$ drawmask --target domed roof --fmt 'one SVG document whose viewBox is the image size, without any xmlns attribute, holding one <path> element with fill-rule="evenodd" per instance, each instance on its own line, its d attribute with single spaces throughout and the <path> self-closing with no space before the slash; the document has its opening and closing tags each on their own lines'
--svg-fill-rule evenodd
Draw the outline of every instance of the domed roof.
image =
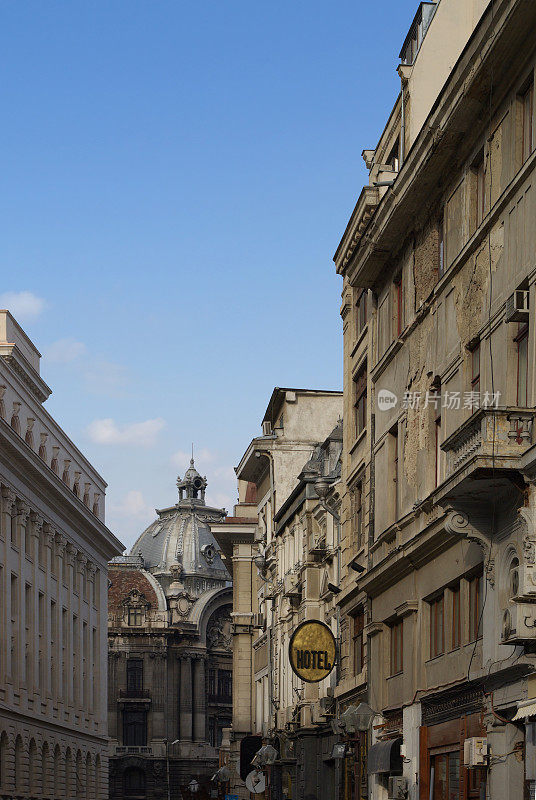
<svg viewBox="0 0 536 800">
<path fill-rule="evenodd" d="M 196 470 L 192 459 L 184 478 L 177 481 L 180 500 L 173 506 L 157 510 L 158 517 L 141 535 L 132 547 L 131 555 L 140 555 L 143 559 L 144 568 L 155 574 L 167 574 L 175 580 L 198 577 L 228 582 L 229 575 L 221 559 L 218 546 L 210 530 L 209 523 L 222 521 L 226 515 L 226 510 L 206 506 L 204 496 L 207 483 Z"/>
</svg>

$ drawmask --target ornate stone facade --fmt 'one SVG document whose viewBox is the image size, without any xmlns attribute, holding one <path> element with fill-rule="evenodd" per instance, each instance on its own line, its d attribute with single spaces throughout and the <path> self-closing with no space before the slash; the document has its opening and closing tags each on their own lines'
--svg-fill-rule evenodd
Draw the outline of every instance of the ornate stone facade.
<svg viewBox="0 0 536 800">
<path fill-rule="evenodd" d="M 45 442 L 50 437 L 57 452 L 68 453 L 79 474 L 85 475 L 88 494 L 96 490 L 104 497 L 105 483 L 41 406 L 50 393 L 39 374 L 39 353 L 7 311 L 0 314 L 0 568 L 0 798 L 39 798 L 43 800 L 70 800 L 89 797 L 100 800 L 108 797 L 107 775 L 108 769 L 107 722 L 104 688 L 107 684 L 106 641 L 107 561 L 122 550 L 122 546 L 105 527 L 102 516 L 94 515 L 86 502 L 56 476 L 52 463 L 48 464 Z"/>
<path fill-rule="evenodd" d="M 110 798 L 169 798 L 179 800 L 189 782 L 194 778 L 200 783 L 199 798 L 210 797 L 210 780 L 218 766 L 218 751 L 225 727 L 230 726 L 232 697 L 231 608 L 231 582 L 207 523 L 225 519 L 225 510 L 205 506 L 206 480 L 196 471 L 192 460 L 184 479 L 178 481 L 179 500 L 176 505 L 158 511 L 158 518 L 136 541 L 130 555 L 115 560 L 110 566 L 109 607 L 109 722 L 111 742 L 110 759 Z"/>
</svg>

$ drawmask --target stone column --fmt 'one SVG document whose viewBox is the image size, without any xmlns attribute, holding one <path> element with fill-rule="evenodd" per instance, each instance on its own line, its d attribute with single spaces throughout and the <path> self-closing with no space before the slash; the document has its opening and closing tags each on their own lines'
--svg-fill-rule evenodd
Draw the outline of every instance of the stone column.
<svg viewBox="0 0 536 800">
<path fill-rule="evenodd" d="M 192 664 L 190 656 L 181 656 L 180 681 L 180 695 L 179 699 L 180 709 L 180 739 L 183 741 L 192 741 Z"/>
<path fill-rule="evenodd" d="M 194 685 L 193 708 L 193 729 L 195 741 L 206 741 L 206 698 L 205 675 L 205 660 L 203 656 L 199 655 L 193 660 L 194 668 Z"/>
</svg>

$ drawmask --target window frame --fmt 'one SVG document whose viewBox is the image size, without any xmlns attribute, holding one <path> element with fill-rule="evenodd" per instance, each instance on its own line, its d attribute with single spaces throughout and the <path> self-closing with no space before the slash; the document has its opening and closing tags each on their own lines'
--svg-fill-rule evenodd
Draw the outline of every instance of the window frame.
<svg viewBox="0 0 536 800">
<path fill-rule="evenodd" d="M 144 680 L 144 664 L 142 658 L 128 658 L 126 666 L 126 686 L 127 692 L 139 692 L 143 691 L 144 685 L 143 686 Z"/>
<path fill-rule="evenodd" d="M 140 607 L 129 606 L 127 614 L 128 622 L 128 627 L 142 627 L 144 622 L 143 617 L 143 609 L 139 608 Z M 131 620 L 133 617 L 140 620 L 139 622 L 132 622 Z"/>
<path fill-rule="evenodd" d="M 356 316 L 355 321 L 356 339 L 359 338 L 365 329 L 368 323 L 368 292 L 366 289 L 362 289 L 357 298 L 355 304 L 355 314 Z"/>
<path fill-rule="evenodd" d="M 481 377 L 481 341 L 479 340 L 469 349 L 471 360 L 471 391 L 480 393 Z M 475 369 L 475 356 L 478 360 L 478 364 L 477 369 Z"/>
<path fill-rule="evenodd" d="M 484 584 L 484 577 L 483 570 L 468 578 L 469 600 L 469 642 L 477 641 L 483 634 L 482 630 L 483 614 Z"/>
<path fill-rule="evenodd" d="M 527 407 L 528 401 L 528 368 L 529 364 L 528 349 L 529 323 L 520 323 L 518 327 L 518 331 L 514 339 L 516 346 L 516 359 L 517 363 L 516 370 L 516 405 L 519 407 Z M 524 383 L 525 389 L 524 391 L 525 397 L 520 399 L 520 383 L 521 369 L 524 373 Z M 522 345 L 524 348 L 524 364 L 521 363 L 522 357 Z M 519 401 L 524 399 L 524 403 Z"/>
<path fill-rule="evenodd" d="M 534 82 L 532 79 L 528 85 L 524 88 L 520 94 L 522 117 L 522 163 L 524 165 L 534 151 Z"/>
<path fill-rule="evenodd" d="M 402 674 L 404 669 L 404 662 L 403 653 L 404 641 L 403 618 L 392 623 L 390 627 L 390 673 L 391 677 Z"/>
<path fill-rule="evenodd" d="M 461 584 L 459 582 L 451 588 L 451 650 L 457 649 L 462 645 L 461 628 Z"/>
<path fill-rule="evenodd" d="M 429 601 L 430 625 L 430 658 L 432 659 L 444 655 L 445 651 L 445 602 L 444 591 L 441 594 Z"/>
<path fill-rule="evenodd" d="M 354 439 L 358 439 L 367 426 L 367 399 L 368 387 L 367 362 L 366 360 L 357 372 L 353 379 L 354 407 Z"/>
<path fill-rule="evenodd" d="M 353 675 L 358 676 L 362 671 L 364 667 L 365 650 L 364 645 L 364 629 L 365 615 L 363 609 L 360 609 L 352 615 L 352 640 L 353 662 Z"/>
</svg>

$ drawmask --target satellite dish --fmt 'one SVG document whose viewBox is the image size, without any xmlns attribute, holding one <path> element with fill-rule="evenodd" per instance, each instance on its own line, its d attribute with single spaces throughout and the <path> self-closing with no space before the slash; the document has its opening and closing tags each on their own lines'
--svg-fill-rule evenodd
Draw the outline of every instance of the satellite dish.
<svg viewBox="0 0 536 800">
<path fill-rule="evenodd" d="M 254 770 L 248 774 L 245 781 L 246 786 L 249 791 L 255 794 L 258 794 L 264 792 L 266 787 L 266 782 L 265 777 L 263 773 L 256 770 Z"/>
</svg>

